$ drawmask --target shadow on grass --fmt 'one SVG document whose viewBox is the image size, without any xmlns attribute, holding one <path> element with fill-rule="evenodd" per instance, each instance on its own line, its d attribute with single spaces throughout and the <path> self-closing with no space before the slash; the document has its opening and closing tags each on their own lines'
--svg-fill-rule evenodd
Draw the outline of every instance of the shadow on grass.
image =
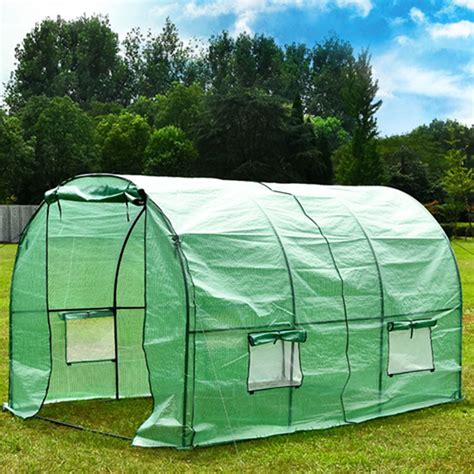
<svg viewBox="0 0 474 474">
<path fill-rule="evenodd" d="M 108 399 L 65 402 L 46 405 L 41 409 L 39 415 L 41 416 L 68 423 L 79 425 L 85 428 L 111 433 L 126 437 L 132 438 L 139 427 L 148 417 L 152 410 L 153 403 L 151 398 L 130 398 L 132 399 L 114 400 L 106 400 Z"/>
</svg>

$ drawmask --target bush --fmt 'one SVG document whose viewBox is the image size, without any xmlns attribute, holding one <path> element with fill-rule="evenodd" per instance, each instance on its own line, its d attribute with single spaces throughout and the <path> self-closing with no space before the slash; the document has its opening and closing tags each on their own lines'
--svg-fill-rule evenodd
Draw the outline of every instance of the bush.
<svg viewBox="0 0 474 474">
<path fill-rule="evenodd" d="M 458 222 L 456 228 L 456 235 L 460 237 L 474 237 L 474 224 L 473 222 L 470 229 L 469 224 L 468 222 Z"/>
<path fill-rule="evenodd" d="M 194 167 L 194 163 L 198 157 L 198 153 L 192 142 L 187 137 L 183 129 L 170 125 L 154 131 L 151 136 L 147 147 L 145 151 L 145 165 L 144 170 L 146 174 L 156 175 L 179 176 L 190 176 Z"/>
<path fill-rule="evenodd" d="M 471 228 L 469 228 L 469 222 L 459 222 L 457 223 L 442 223 L 440 224 L 448 237 L 450 238 L 455 237 L 474 237 L 474 222 Z"/>
</svg>

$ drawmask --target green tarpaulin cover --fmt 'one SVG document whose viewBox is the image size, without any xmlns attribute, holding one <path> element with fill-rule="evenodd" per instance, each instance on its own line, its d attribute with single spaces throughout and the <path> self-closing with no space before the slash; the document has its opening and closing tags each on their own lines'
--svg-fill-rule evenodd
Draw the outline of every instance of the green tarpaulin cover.
<svg viewBox="0 0 474 474">
<path fill-rule="evenodd" d="M 461 289 L 456 264 L 447 237 L 424 207 L 404 193 L 386 187 L 352 187 L 242 182 L 199 178 L 91 175 L 74 178 L 51 191 L 21 237 L 12 283 L 10 331 L 10 386 L 8 408 L 22 418 L 34 416 L 44 403 L 101 398 L 153 397 L 153 411 L 138 429 L 133 442 L 139 446 L 191 447 L 353 423 L 461 399 Z"/>
</svg>

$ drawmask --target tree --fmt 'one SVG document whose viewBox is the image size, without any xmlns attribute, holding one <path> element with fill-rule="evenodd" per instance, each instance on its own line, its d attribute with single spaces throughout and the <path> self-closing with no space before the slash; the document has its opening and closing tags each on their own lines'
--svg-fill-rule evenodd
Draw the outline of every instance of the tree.
<svg viewBox="0 0 474 474">
<path fill-rule="evenodd" d="M 328 170 L 328 174 L 332 179 L 333 171 L 333 154 L 338 148 L 350 141 L 350 136 L 343 128 L 341 120 L 335 117 L 322 118 L 322 117 L 310 117 L 308 119 L 313 128 L 316 138 L 316 146 L 321 154 L 321 159 L 325 164 Z"/>
<path fill-rule="evenodd" d="M 377 136 L 377 124 L 375 115 L 381 106 L 383 101 L 376 99 L 378 88 L 378 82 L 373 79 L 372 68 L 370 64 L 370 56 L 367 50 L 363 50 L 348 72 L 348 77 L 343 92 L 345 107 L 347 116 L 351 123 L 351 128 L 354 138 L 357 132 L 364 140 L 369 141 L 373 139 Z"/>
<path fill-rule="evenodd" d="M 207 61 L 209 65 L 210 79 L 210 84 L 214 92 L 222 94 L 229 92 L 233 84 L 233 59 L 235 45 L 234 41 L 227 31 L 223 31 L 220 35 L 210 37 L 207 52 Z"/>
<path fill-rule="evenodd" d="M 305 122 L 302 102 L 299 93 L 295 98 L 290 113 L 290 119 L 288 125 L 288 145 L 289 159 L 294 170 L 296 180 L 300 182 L 328 184 L 332 182 L 332 164 L 330 158 L 322 156 L 317 146 L 317 139 L 314 129 L 310 123 Z"/>
<path fill-rule="evenodd" d="M 207 60 L 209 64 L 211 86 L 214 92 L 223 94 L 243 89 L 259 90 L 271 94 L 281 94 L 283 87 L 283 52 L 273 38 L 262 35 L 251 36 L 243 32 L 234 40 L 225 30 L 223 33 L 210 39 L 207 54 Z"/>
<path fill-rule="evenodd" d="M 375 140 L 366 140 L 359 130 L 356 130 L 353 139 L 348 144 L 344 145 L 337 149 L 334 155 L 334 160 L 336 164 L 336 180 L 338 184 L 353 185 L 377 185 L 384 184 L 386 179 L 384 165 L 376 149 L 377 144 Z"/>
<path fill-rule="evenodd" d="M 352 131 L 352 122 L 347 109 L 347 95 L 345 92 L 347 89 L 347 83 L 350 72 L 354 67 L 354 60 L 352 47 L 349 42 L 341 41 L 335 34 L 314 47 L 311 52 L 311 75 L 308 93 L 307 109 L 309 113 L 316 116 L 327 117 L 331 116 L 339 118 L 347 131 Z"/>
<path fill-rule="evenodd" d="M 172 125 L 170 125 L 154 131 L 151 136 L 147 147 L 145 151 L 145 163 L 144 170 L 146 174 L 174 176 L 191 176 L 195 162 L 198 156 L 197 150 L 191 141 L 186 136 L 185 132 L 179 128 Z"/>
<path fill-rule="evenodd" d="M 427 166 L 421 162 L 417 155 L 408 147 L 403 146 L 390 156 L 386 158 L 389 177 L 387 184 L 392 187 L 399 189 L 409 194 L 422 203 L 426 203 L 433 198 L 432 192 L 432 188 L 427 171 Z"/>
<path fill-rule="evenodd" d="M 283 76 L 283 70 L 284 54 L 281 48 L 276 44 L 275 40 L 271 37 L 263 35 L 255 35 L 253 38 L 252 50 L 255 58 L 256 78 L 255 87 L 264 91 L 270 94 L 276 94 L 282 96 L 284 91 Z M 290 95 L 284 98 L 290 99 L 297 94 Z"/>
<path fill-rule="evenodd" d="M 421 125 L 405 135 L 396 135 L 379 139 L 379 148 L 383 156 L 387 156 L 393 153 L 402 146 L 408 147 L 414 151 L 423 163 L 427 165 L 430 178 L 433 181 L 437 181 L 443 177 L 447 171 L 448 165 L 446 158 L 446 153 L 451 149 L 456 149 L 461 151 L 466 154 L 466 167 L 474 167 L 474 126 L 469 127 L 454 120 L 449 120 L 443 121 L 435 119 L 428 125 Z"/>
<path fill-rule="evenodd" d="M 176 26 L 167 18 L 164 26 L 161 32 L 154 37 L 149 31 L 145 41 L 141 44 L 140 38 L 134 40 L 138 45 L 139 52 L 137 53 L 137 46 L 134 46 L 135 54 L 140 54 L 141 49 L 141 59 L 135 59 L 136 68 L 135 73 L 138 78 L 138 95 L 142 95 L 148 97 L 152 97 L 158 94 L 164 94 L 174 82 L 183 82 L 186 77 L 187 66 L 190 58 L 190 50 L 181 40 Z M 137 29 L 135 35 L 141 35 Z"/>
<path fill-rule="evenodd" d="M 34 140 L 26 141 L 23 136 L 23 132 L 20 120 L 16 117 L 8 116 L 4 111 L 0 109 L 0 202 L 17 202 L 21 203 L 26 202 L 28 190 L 26 185 L 31 179 L 33 174 L 34 152 Z"/>
<path fill-rule="evenodd" d="M 198 128 L 197 143 L 201 158 L 200 163 L 200 173 L 209 176 L 224 178 L 255 180 L 274 179 L 289 180 L 289 170 L 287 144 L 285 126 L 289 115 L 279 99 L 256 93 L 243 92 L 223 96 L 215 95 L 208 98 L 206 106 L 206 113 L 202 118 Z"/>
<path fill-rule="evenodd" d="M 32 97 L 20 112 L 19 117 L 22 123 L 26 140 L 31 140 L 34 145 L 34 157 L 31 166 L 31 177 L 25 184 L 24 194 L 18 197 L 21 202 L 35 203 L 40 201 L 45 191 L 56 186 L 65 179 L 75 175 L 92 171 L 95 159 L 94 128 L 92 119 L 86 114 L 69 97 Z"/>
<path fill-rule="evenodd" d="M 150 135 L 150 127 L 145 119 L 139 115 L 128 112 L 123 112 L 119 115 L 109 115 L 102 118 L 98 123 L 96 128 L 97 136 L 97 142 L 99 149 L 99 166 L 101 171 L 112 173 L 120 173 L 139 174 L 143 172 L 143 168 L 144 152 L 147 146 Z"/>
<path fill-rule="evenodd" d="M 314 133 L 310 124 L 303 123 L 300 109 L 297 104 L 291 108 L 286 107 L 279 98 L 248 91 L 221 96 L 212 96 L 207 99 L 206 113 L 202 116 L 197 135 L 197 143 L 200 153 L 199 172 L 207 176 L 257 181 L 266 180 L 281 181 L 322 182 L 328 174 L 321 161 L 315 143 Z"/>
<path fill-rule="evenodd" d="M 346 123 L 350 124 L 352 137 L 350 153 L 344 152 L 337 173 L 338 179 L 342 184 L 365 185 L 384 183 L 385 175 L 383 163 L 377 150 L 377 124 L 375 114 L 383 102 L 376 100 L 378 84 L 373 78 L 368 51 L 363 50 L 347 70 L 348 75 L 344 86 L 343 93 L 346 115 Z"/>
<path fill-rule="evenodd" d="M 446 157 L 448 164 L 448 169 L 442 181 L 445 190 L 447 194 L 447 198 L 444 208 L 445 212 L 449 217 L 449 221 L 457 222 L 463 212 L 469 213 L 474 192 L 474 169 L 465 167 L 466 155 L 459 150 L 452 149 L 447 152 Z"/>
<path fill-rule="evenodd" d="M 119 54 L 118 35 L 111 30 L 108 18 L 100 16 L 83 17 L 70 21 L 65 21 L 59 17 L 55 20 L 47 19 L 36 25 L 34 29 L 26 35 L 21 45 L 17 46 L 15 52 L 17 64 L 7 87 L 5 100 L 12 110 L 17 110 L 25 104 L 30 97 L 42 95 L 50 97 L 67 95 L 85 108 L 93 100 L 105 102 L 115 100 L 123 103 L 128 101 L 128 97 L 124 97 L 124 65 Z"/>
<path fill-rule="evenodd" d="M 123 109 L 122 104 L 115 102 L 103 102 L 92 100 L 89 105 L 89 107 L 87 111 L 88 115 L 92 117 L 97 118 L 107 115 L 114 114 L 120 114 Z"/>
<path fill-rule="evenodd" d="M 156 117 L 163 106 L 162 103 L 165 99 L 164 96 L 157 95 L 157 96 L 149 98 L 144 96 L 140 96 L 130 104 L 127 108 L 128 111 L 133 114 L 137 114 L 145 118 L 150 127 L 154 127 Z"/>
<path fill-rule="evenodd" d="M 285 45 L 281 80 L 282 84 L 280 93 L 284 98 L 289 99 L 293 98 L 298 94 L 300 95 L 304 106 L 308 103 L 308 99 L 310 76 L 310 67 L 311 61 L 310 50 L 303 44 L 296 44 Z"/>
<path fill-rule="evenodd" d="M 189 135 L 191 135 L 204 109 L 204 91 L 198 84 L 194 84 L 187 86 L 178 83 L 174 83 L 165 95 L 156 97 L 158 105 L 154 123 L 157 128 L 161 128 L 168 125 L 174 125 L 183 130 Z"/>
</svg>

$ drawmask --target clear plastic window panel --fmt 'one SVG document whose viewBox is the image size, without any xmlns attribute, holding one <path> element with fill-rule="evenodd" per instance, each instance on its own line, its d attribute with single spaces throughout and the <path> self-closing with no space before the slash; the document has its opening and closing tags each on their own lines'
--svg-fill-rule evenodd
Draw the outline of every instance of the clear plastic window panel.
<svg viewBox="0 0 474 474">
<path fill-rule="evenodd" d="M 431 338 L 431 327 L 424 327 L 422 328 L 412 328 L 400 330 L 389 331 L 389 349 L 388 374 L 390 375 L 429 370 L 434 371 L 434 365 Z"/>
<path fill-rule="evenodd" d="M 280 340 L 274 343 L 269 343 L 253 346 L 249 345 L 249 355 L 250 359 L 249 364 L 248 391 L 250 392 L 272 388 L 294 386 L 300 386 L 303 378 L 300 363 L 299 343 Z"/>
<path fill-rule="evenodd" d="M 114 321 L 113 317 L 100 317 L 90 318 L 80 319 L 66 319 L 66 360 L 68 364 L 73 363 L 111 360 L 115 360 L 115 350 Z"/>
</svg>

